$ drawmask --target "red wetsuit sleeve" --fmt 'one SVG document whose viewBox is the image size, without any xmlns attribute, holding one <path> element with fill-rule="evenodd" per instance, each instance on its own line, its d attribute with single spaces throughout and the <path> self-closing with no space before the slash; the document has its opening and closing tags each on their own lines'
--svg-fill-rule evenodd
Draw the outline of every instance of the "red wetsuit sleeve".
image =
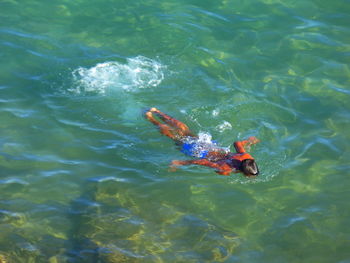
<svg viewBox="0 0 350 263">
<path fill-rule="evenodd" d="M 245 148 L 244 148 L 246 144 L 250 145 L 258 143 L 260 141 L 255 137 L 249 137 L 247 140 L 239 141 L 234 142 L 234 146 L 236 150 L 237 153 L 244 153 L 246 152 Z"/>
<path fill-rule="evenodd" d="M 244 146 L 247 142 L 247 140 L 243 140 L 245 141 L 238 141 L 234 142 L 234 146 L 236 150 L 237 153 L 245 153 L 246 151 L 244 147 Z"/>
<path fill-rule="evenodd" d="M 232 171 L 232 169 L 226 165 L 221 165 L 217 163 L 208 161 L 209 160 L 203 159 L 199 159 L 201 160 L 195 160 L 177 161 L 173 161 L 172 164 L 175 165 L 190 165 L 192 164 L 201 165 L 213 168 L 217 170 L 217 173 L 224 175 L 229 175 Z"/>
</svg>

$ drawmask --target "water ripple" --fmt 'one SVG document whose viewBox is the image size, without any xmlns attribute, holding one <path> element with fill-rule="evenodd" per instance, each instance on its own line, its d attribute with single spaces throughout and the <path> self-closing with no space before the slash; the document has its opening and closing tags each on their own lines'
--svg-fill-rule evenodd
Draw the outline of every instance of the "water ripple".
<svg viewBox="0 0 350 263">
<path fill-rule="evenodd" d="M 11 178 L 0 180 L 0 184 L 14 184 L 29 185 L 29 182 L 26 181 L 22 179 L 13 177 Z"/>
<path fill-rule="evenodd" d="M 101 177 L 93 177 L 89 178 L 89 181 L 97 182 L 97 183 L 109 181 L 124 182 L 129 181 L 126 179 L 122 178 L 118 178 L 114 176 L 103 176 Z"/>
<path fill-rule="evenodd" d="M 345 261 L 348 254 L 348 206 L 350 134 L 349 114 L 349 11 L 344 1 L 197 1 L 117 1 L 60 1 L 9 0 L 1 2 L 0 55 L 0 119 L 0 192 L 0 261 L 21 262 L 251 262 Z M 142 117 L 142 111 L 152 105 L 187 123 L 194 132 L 207 131 L 222 145 L 231 145 L 234 140 L 256 135 L 262 142 L 249 149 L 261 168 L 261 176 L 254 179 L 238 174 L 223 178 L 205 167 L 193 167 L 172 173 L 167 170 L 172 159 L 185 158 L 172 142 L 162 135 Z"/>
</svg>

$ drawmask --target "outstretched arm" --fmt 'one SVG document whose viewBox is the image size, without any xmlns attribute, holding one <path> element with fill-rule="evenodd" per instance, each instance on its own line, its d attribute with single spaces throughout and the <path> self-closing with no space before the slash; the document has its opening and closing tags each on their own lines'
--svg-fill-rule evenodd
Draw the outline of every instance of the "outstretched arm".
<svg viewBox="0 0 350 263">
<path fill-rule="evenodd" d="M 257 143 L 260 142 L 256 137 L 252 136 L 253 137 L 249 137 L 247 140 L 239 141 L 234 142 L 234 146 L 236 150 L 237 153 L 245 153 L 246 151 L 244 147 L 252 145 Z"/>
<path fill-rule="evenodd" d="M 232 171 L 232 169 L 228 167 L 221 165 L 217 163 L 211 162 L 205 159 L 202 159 L 198 160 L 186 160 L 182 161 L 176 160 L 172 161 L 172 167 L 184 165 L 193 165 L 191 164 L 201 165 L 209 167 L 216 169 L 216 172 L 223 175 L 229 175 Z"/>
</svg>

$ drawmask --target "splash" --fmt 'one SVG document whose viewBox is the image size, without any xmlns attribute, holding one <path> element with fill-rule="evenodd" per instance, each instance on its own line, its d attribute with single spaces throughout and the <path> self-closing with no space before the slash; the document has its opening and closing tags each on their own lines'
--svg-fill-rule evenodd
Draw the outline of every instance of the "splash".
<svg viewBox="0 0 350 263">
<path fill-rule="evenodd" d="M 70 91 L 77 93 L 92 93 L 105 94 L 106 92 L 118 90 L 133 91 L 144 88 L 155 87 L 159 85 L 164 78 L 164 74 L 163 72 L 164 66 L 156 61 L 142 56 L 138 56 L 134 58 L 128 58 L 125 64 L 117 62 L 108 62 L 100 63 L 91 68 L 86 68 L 80 67 L 72 72 L 73 78 L 75 85 Z"/>
<path fill-rule="evenodd" d="M 229 130 L 232 129 L 232 126 L 229 122 L 225 121 L 224 122 L 216 126 L 216 129 L 221 133 L 225 131 L 225 130 Z"/>
</svg>

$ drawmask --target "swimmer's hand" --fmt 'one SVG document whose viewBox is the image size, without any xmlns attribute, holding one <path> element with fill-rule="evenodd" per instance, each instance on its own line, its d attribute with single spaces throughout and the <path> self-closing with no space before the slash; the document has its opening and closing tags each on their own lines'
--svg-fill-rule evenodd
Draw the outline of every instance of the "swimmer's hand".
<svg viewBox="0 0 350 263">
<path fill-rule="evenodd" d="M 180 166 L 185 164 L 187 162 L 185 161 L 173 160 L 171 164 L 171 165 L 176 166 Z"/>
<path fill-rule="evenodd" d="M 173 160 L 171 163 L 170 167 L 169 165 L 169 171 L 171 172 L 175 172 L 177 169 L 177 167 L 183 165 L 183 161 Z"/>
<path fill-rule="evenodd" d="M 260 142 L 261 141 L 254 136 L 252 136 L 247 139 L 249 140 L 247 140 L 250 145 L 255 144 Z"/>
<path fill-rule="evenodd" d="M 247 149 L 250 150 L 250 146 L 254 145 L 255 144 L 260 142 L 261 141 L 254 136 L 252 136 L 250 137 L 245 141 L 243 141 L 243 145 L 244 143 L 245 147 L 249 148 Z"/>
</svg>

